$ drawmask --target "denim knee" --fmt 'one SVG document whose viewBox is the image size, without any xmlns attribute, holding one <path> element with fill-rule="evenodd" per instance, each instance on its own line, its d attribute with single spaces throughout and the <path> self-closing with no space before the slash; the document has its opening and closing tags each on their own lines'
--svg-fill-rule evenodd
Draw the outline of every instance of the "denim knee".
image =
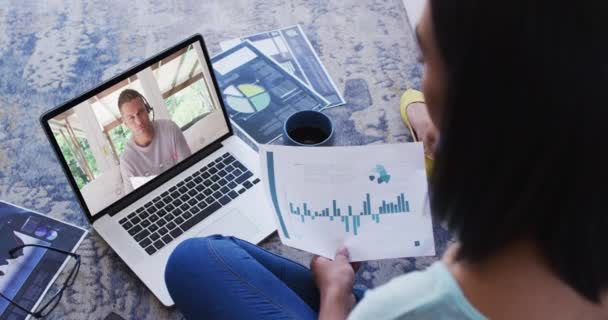
<svg viewBox="0 0 608 320">
<path fill-rule="evenodd" d="M 165 280 L 170 292 L 172 285 L 179 286 L 180 280 L 186 280 L 183 276 L 184 274 L 194 270 L 189 270 L 192 268 L 200 268 L 197 264 L 192 262 L 195 256 L 209 256 L 208 245 L 209 241 L 214 241 L 227 239 L 226 237 L 219 235 L 211 235 L 211 236 L 196 238 L 192 238 L 185 240 L 178 245 L 171 254 L 167 262 L 165 273 Z"/>
</svg>

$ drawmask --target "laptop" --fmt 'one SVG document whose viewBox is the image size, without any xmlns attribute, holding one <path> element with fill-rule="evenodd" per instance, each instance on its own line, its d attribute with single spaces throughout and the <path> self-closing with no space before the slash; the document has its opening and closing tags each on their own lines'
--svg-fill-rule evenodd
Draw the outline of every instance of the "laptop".
<svg viewBox="0 0 608 320">
<path fill-rule="evenodd" d="M 98 233 L 166 307 L 174 304 L 164 283 L 164 273 L 168 257 L 179 243 L 189 238 L 214 234 L 232 235 L 253 243 L 259 243 L 276 229 L 259 175 L 259 159 L 257 153 L 233 132 L 211 65 L 202 35 L 194 35 L 74 99 L 42 115 L 41 123 L 86 216 Z"/>
</svg>

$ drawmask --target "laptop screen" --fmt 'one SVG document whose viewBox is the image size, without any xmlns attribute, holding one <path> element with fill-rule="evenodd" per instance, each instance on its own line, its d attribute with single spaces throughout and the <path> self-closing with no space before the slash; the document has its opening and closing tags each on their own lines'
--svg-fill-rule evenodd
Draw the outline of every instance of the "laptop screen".
<svg viewBox="0 0 608 320">
<path fill-rule="evenodd" d="M 112 86 L 89 96 L 82 102 L 48 120 L 49 127 L 73 178 L 91 215 L 95 215 L 231 131 L 218 98 L 207 62 L 199 40 L 173 49 L 162 57 L 148 61 L 144 68 L 131 74 L 127 74 Z"/>
</svg>

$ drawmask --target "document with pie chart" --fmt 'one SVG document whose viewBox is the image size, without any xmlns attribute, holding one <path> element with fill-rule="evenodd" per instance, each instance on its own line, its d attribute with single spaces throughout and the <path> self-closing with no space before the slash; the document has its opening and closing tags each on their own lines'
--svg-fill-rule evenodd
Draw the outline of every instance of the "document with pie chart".
<svg viewBox="0 0 608 320">
<path fill-rule="evenodd" d="M 281 136 L 283 123 L 288 116 L 298 111 L 305 110 L 320 110 L 329 105 L 328 101 L 307 85 L 287 71 L 271 58 L 260 51 L 249 41 L 245 41 L 211 58 L 213 67 L 221 91 L 223 101 L 232 120 L 249 138 L 259 144 L 266 144 Z"/>
<path fill-rule="evenodd" d="M 346 103 L 338 88 L 332 79 L 328 71 L 323 64 L 305 33 L 301 25 L 294 25 L 277 29 L 262 32 L 220 42 L 220 46 L 222 50 L 226 50 L 246 40 L 251 41 L 256 48 L 273 59 L 285 69 L 300 80 L 305 83 L 331 103 L 327 108 L 343 105 Z"/>
</svg>

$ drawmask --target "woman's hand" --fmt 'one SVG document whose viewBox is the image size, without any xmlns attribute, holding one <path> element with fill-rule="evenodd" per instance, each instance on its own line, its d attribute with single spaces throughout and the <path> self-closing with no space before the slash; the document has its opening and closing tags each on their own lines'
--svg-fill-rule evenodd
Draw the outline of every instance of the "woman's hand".
<svg viewBox="0 0 608 320">
<path fill-rule="evenodd" d="M 320 291 L 321 299 L 321 303 L 319 319 L 345 319 L 349 312 L 354 306 L 356 301 L 352 291 L 355 278 L 355 268 L 359 268 L 350 264 L 347 248 L 342 247 L 337 252 L 333 261 L 319 256 L 314 256 L 311 262 L 311 269 L 313 273 L 315 282 Z"/>
</svg>

